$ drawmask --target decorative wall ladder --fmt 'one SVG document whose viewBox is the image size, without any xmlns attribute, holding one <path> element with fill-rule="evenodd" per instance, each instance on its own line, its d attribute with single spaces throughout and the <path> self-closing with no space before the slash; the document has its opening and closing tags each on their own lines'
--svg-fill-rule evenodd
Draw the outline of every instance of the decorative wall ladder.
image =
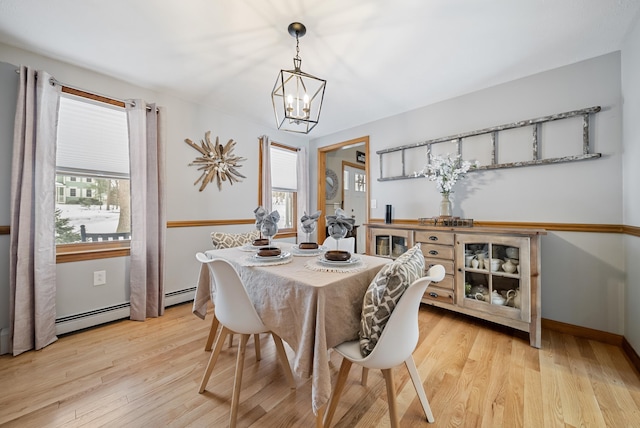
<svg viewBox="0 0 640 428">
<path fill-rule="evenodd" d="M 479 166 L 472 170 L 484 170 L 508 168 L 535 165 L 542 165 L 577 161 L 598 158 L 602 157 L 600 153 L 591 153 L 589 138 L 589 124 L 591 115 L 601 110 L 600 106 L 593 107 L 545 116 L 487 128 L 434 139 L 416 143 L 380 150 L 376 152 L 379 156 L 380 174 L 378 181 L 386 181 L 416 178 L 415 173 L 407 174 L 405 167 L 405 156 L 406 152 L 420 147 L 427 146 L 427 159 L 430 164 L 432 146 L 439 143 L 455 143 L 457 147 L 457 155 L 461 154 L 462 139 L 486 134 L 490 134 L 491 154 L 491 164 Z M 544 123 L 581 116 L 582 116 L 582 133 L 583 141 L 581 154 L 551 158 L 540 159 L 539 134 L 540 129 Z M 512 129 L 520 128 L 532 125 L 532 160 L 503 163 L 497 163 L 496 143 L 499 132 Z M 383 165 L 384 155 L 401 151 L 402 175 L 390 176 L 383 176 Z"/>
</svg>

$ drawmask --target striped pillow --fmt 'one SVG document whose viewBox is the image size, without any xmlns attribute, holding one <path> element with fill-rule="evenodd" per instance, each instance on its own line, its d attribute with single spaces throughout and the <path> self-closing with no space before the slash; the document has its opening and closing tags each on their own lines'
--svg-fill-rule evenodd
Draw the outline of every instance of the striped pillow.
<svg viewBox="0 0 640 428">
<path fill-rule="evenodd" d="M 214 249 L 230 248 L 235 247 L 243 246 L 244 244 L 253 242 L 255 239 L 259 238 L 259 230 L 255 230 L 251 232 L 241 233 L 235 233 L 213 232 L 211 233 L 211 237 Z"/>
<path fill-rule="evenodd" d="M 400 256 L 394 261 L 384 266 L 378 273 L 365 293 L 362 310 L 360 332 L 359 332 L 361 352 L 363 356 L 369 355 L 376 345 L 391 314 L 406 289 L 415 281 L 423 276 L 425 266 L 424 257 L 419 243 Z"/>
</svg>

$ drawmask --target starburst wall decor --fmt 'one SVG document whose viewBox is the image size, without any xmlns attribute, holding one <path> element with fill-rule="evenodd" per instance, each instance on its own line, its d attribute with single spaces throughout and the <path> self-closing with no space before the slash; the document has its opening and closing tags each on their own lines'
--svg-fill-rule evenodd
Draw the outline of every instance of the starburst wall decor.
<svg viewBox="0 0 640 428">
<path fill-rule="evenodd" d="M 199 191 L 203 191 L 207 184 L 216 180 L 218 189 L 221 190 L 222 182 L 228 180 L 232 186 L 234 182 L 241 182 L 240 178 L 247 178 L 236 169 L 241 167 L 240 162 L 247 160 L 233 154 L 233 149 L 236 143 L 232 138 L 223 146 L 217 137 L 214 145 L 211 141 L 211 131 L 205 132 L 205 139 L 201 141 L 200 147 L 188 138 L 184 141 L 203 155 L 198 157 L 188 166 L 199 166 L 198 170 L 204 171 L 199 178 L 193 183 L 196 185 L 201 182 Z"/>
</svg>

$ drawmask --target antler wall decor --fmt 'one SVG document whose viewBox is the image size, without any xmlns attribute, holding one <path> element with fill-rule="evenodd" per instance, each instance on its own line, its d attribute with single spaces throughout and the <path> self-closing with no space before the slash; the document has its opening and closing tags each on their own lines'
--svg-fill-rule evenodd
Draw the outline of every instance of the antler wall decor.
<svg viewBox="0 0 640 428">
<path fill-rule="evenodd" d="M 199 166 L 198 170 L 203 170 L 203 174 L 193 183 L 196 185 L 201 182 L 199 191 L 203 191 L 207 184 L 216 180 L 218 189 L 221 190 L 222 181 L 228 181 L 232 185 L 234 181 L 241 182 L 240 178 L 247 178 L 236 169 L 242 167 L 239 163 L 247 159 L 233 155 L 233 149 L 236 143 L 232 138 L 223 146 L 217 137 L 214 145 L 212 144 L 210 136 L 212 131 L 205 132 L 205 139 L 201 141 L 201 146 L 197 145 L 188 138 L 184 141 L 203 155 L 198 157 L 188 166 Z"/>
</svg>

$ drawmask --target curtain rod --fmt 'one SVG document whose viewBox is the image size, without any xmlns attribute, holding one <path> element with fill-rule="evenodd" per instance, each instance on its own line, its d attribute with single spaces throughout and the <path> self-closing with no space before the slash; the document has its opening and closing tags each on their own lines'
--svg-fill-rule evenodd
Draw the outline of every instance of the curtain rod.
<svg viewBox="0 0 640 428">
<path fill-rule="evenodd" d="M 91 91 L 69 85 L 61 82 L 52 76 L 49 81 L 53 85 L 58 85 L 64 88 L 72 89 L 70 90 L 80 92 L 90 95 L 93 95 L 97 97 L 103 98 L 106 100 L 112 101 L 126 105 L 127 103 L 135 108 L 135 102 L 132 100 L 124 100 L 101 94 Z M 147 111 L 151 111 L 151 108 L 146 101 L 143 100 L 145 103 Z M 20 74 L 20 69 L 16 68 L 16 73 Z M 157 106 L 155 111 L 158 112 Z M 80 95 L 76 93 L 75 95 Z M 37 72 L 36 75 L 37 78 Z"/>
</svg>

